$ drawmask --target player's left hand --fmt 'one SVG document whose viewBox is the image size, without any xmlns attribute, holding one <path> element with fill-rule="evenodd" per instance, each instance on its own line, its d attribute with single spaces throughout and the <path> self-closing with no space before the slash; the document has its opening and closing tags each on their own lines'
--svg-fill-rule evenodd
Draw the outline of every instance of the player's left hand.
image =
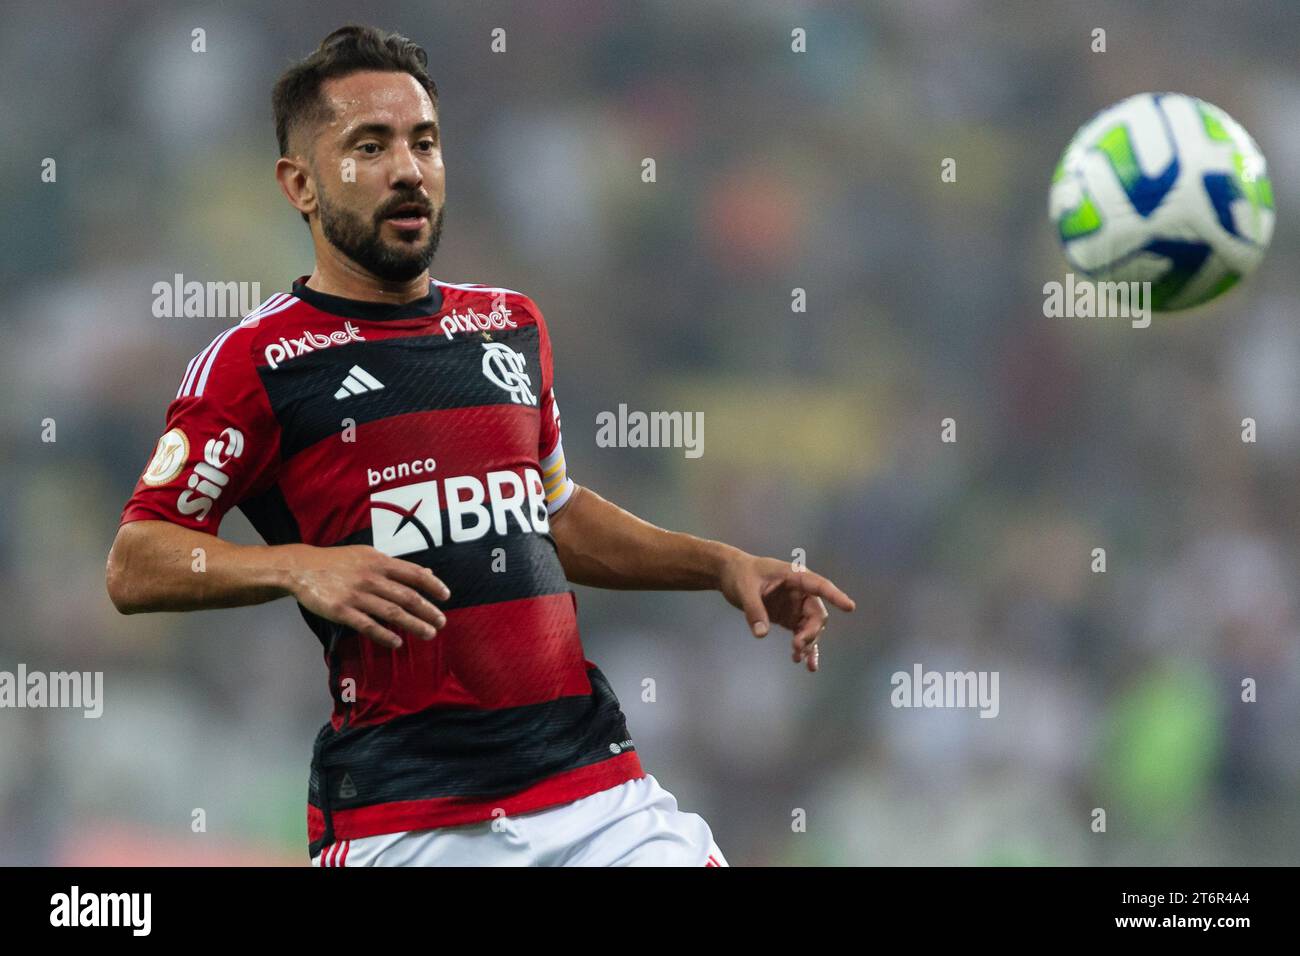
<svg viewBox="0 0 1300 956">
<path fill-rule="evenodd" d="M 807 569 L 797 570 L 788 562 L 773 558 L 765 558 L 742 553 L 728 563 L 723 572 L 719 588 L 730 604 L 743 611 L 755 637 L 766 637 L 771 622 L 793 631 L 792 660 L 796 663 L 804 662 L 809 672 L 818 670 L 818 638 L 825 629 L 829 614 L 823 599 L 847 613 L 854 610 L 855 602 L 827 579 Z"/>
</svg>

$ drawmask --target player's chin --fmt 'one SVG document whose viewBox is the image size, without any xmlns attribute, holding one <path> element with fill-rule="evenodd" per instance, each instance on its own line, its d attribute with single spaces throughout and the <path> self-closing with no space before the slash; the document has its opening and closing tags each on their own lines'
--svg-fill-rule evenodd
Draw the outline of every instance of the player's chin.
<svg viewBox="0 0 1300 956">
<path fill-rule="evenodd" d="M 421 235 L 417 231 L 405 236 L 395 233 L 381 237 L 381 245 L 386 253 L 385 257 L 395 264 L 417 268 L 425 266 L 432 257 L 428 252 L 429 238 L 427 234 Z"/>
</svg>

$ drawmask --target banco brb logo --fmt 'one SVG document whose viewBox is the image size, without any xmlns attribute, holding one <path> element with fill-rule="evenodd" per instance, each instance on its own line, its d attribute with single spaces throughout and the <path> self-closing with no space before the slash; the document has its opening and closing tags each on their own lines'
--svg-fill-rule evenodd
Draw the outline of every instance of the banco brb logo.
<svg viewBox="0 0 1300 956">
<path fill-rule="evenodd" d="M 474 476 L 459 476 L 415 483 L 372 493 L 370 497 L 373 546 L 385 554 L 398 556 L 442 547 L 445 539 L 451 543 L 471 542 L 483 538 L 491 531 L 499 535 L 510 534 L 514 527 L 525 533 L 545 533 L 549 531 L 545 492 L 539 471 L 526 467 L 521 475 L 513 471 L 488 472 L 483 481 Z"/>
</svg>

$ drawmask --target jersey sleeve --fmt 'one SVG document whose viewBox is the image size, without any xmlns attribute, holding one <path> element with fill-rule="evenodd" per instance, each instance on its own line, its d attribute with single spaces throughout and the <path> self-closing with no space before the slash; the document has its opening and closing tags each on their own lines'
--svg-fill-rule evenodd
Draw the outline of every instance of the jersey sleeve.
<svg viewBox="0 0 1300 956">
<path fill-rule="evenodd" d="M 541 366 L 540 426 L 538 455 L 546 498 L 548 515 L 553 515 L 569 500 L 575 488 L 574 482 L 568 476 L 562 441 L 560 413 L 555 397 L 551 343 L 542 312 L 530 298 L 529 303 L 535 316 L 539 334 L 539 355 Z"/>
<path fill-rule="evenodd" d="M 222 334 L 189 363 L 176 397 L 167 408 L 165 430 L 121 515 L 121 524 L 137 520 L 163 520 L 215 535 L 226 512 L 275 483 L 279 460 L 279 430 L 245 339 L 238 326 Z"/>
</svg>

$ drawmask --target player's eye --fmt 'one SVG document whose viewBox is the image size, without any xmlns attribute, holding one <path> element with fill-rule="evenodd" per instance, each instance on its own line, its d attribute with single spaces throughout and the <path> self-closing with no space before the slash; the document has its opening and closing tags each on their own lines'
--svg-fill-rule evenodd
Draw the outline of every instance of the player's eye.
<svg viewBox="0 0 1300 956">
<path fill-rule="evenodd" d="M 380 148 L 379 144 L 373 142 L 361 143 L 357 148 L 363 151 L 366 151 L 368 155 L 374 155 L 378 152 Z"/>
<path fill-rule="evenodd" d="M 426 151 L 432 151 L 436 146 L 436 141 L 431 138 L 427 138 L 422 140 L 417 144 Z"/>
</svg>

